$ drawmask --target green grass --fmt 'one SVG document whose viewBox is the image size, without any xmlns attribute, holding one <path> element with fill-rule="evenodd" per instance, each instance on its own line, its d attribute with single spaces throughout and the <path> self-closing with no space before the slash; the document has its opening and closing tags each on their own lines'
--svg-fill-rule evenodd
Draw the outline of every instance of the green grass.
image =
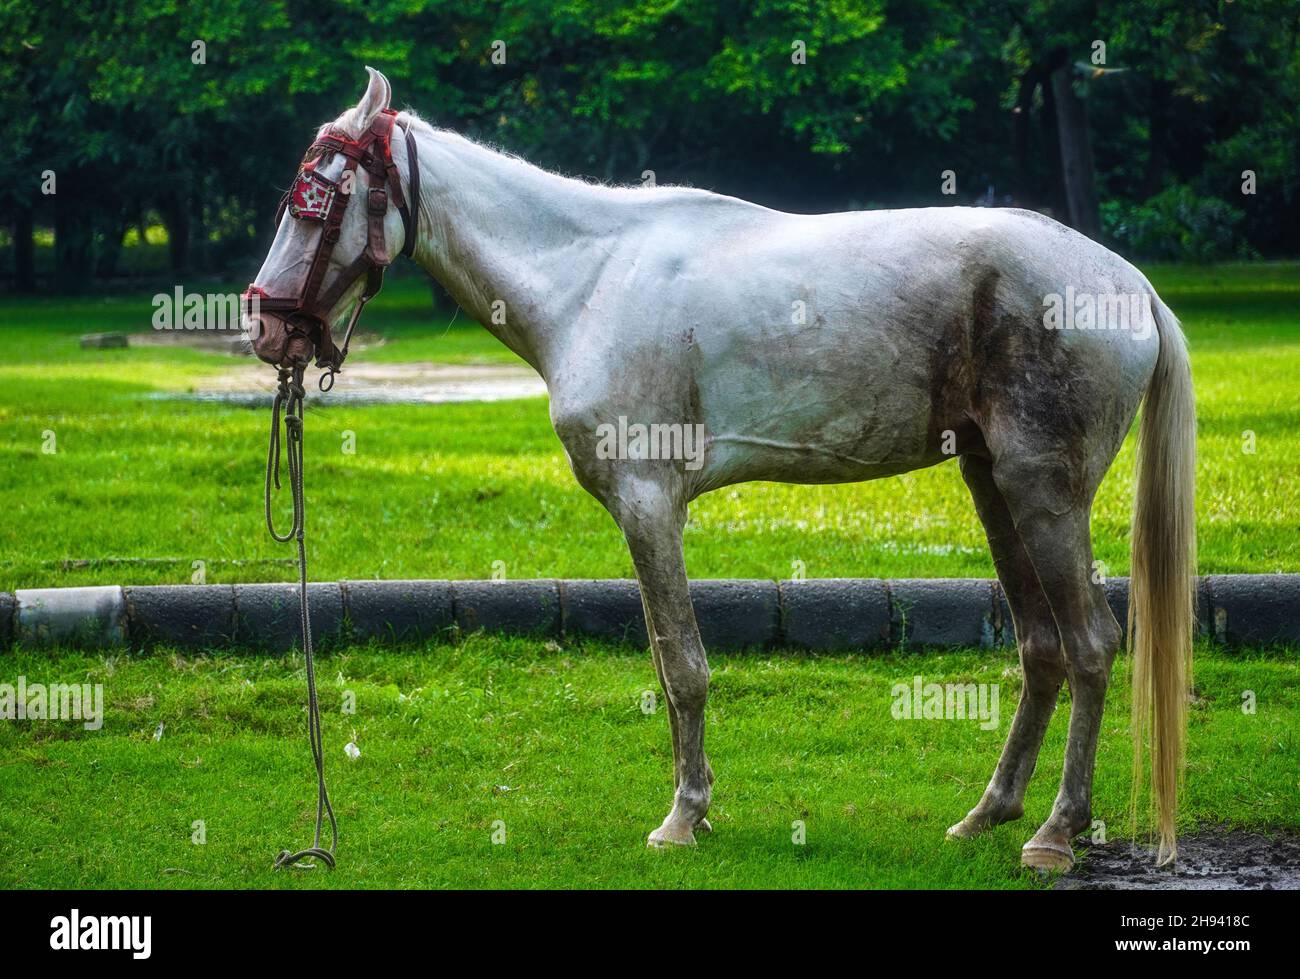
<svg viewBox="0 0 1300 979">
<path fill-rule="evenodd" d="M 711 815 L 716 831 L 689 850 L 647 851 L 643 840 L 668 809 L 670 753 L 666 715 L 641 713 L 641 693 L 656 686 L 648 655 L 621 648 L 480 637 L 401 652 L 351 649 L 320 660 L 328 777 L 343 829 L 338 871 L 273 872 L 269 863 L 279 848 L 307 845 L 314 813 L 314 777 L 305 736 L 302 659 L 17 653 L 0 658 L 0 681 L 103 683 L 107 718 L 98 733 L 71 722 L 14 721 L 0 727 L 0 887 L 939 887 L 1028 888 L 1045 884 L 1019 869 L 1019 848 L 1049 811 L 1060 776 L 1068 693 L 1049 732 L 1021 820 L 959 845 L 943 841 L 944 830 L 976 802 L 998 755 L 1021 685 L 1012 654 L 1003 651 L 837 658 L 715 656 L 708 714 L 708 753 L 718 776 Z M 1293 652 L 1234 654 L 1200 650 L 1182 826 L 1221 824 L 1243 828 L 1300 829 L 1300 792 L 1295 765 L 1300 707 Z M 891 687 L 920 673 L 926 681 L 1000 683 L 1001 725 L 988 732 L 969 721 L 895 721 L 891 715 Z M 1113 840 L 1126 834 L 1130 751 L 1123 657 L 1115 670 L 1098 758 L 1094 812 Z M 1255 691 L 1258 713 L 1242 714 L 1242 691 Z M 355 715 L 340 712 L 344 690 L 356 693 Z M 806 845 L 791 843 L 794 820 L 806 825 Z M 206 824 L 206 844 L 190 842 L 196 819 Z M 490 842 L 497 819 L 505 823 L 505 844 Z M 342 749 L 352 739 L 362 756 L 351 762 Z"/>
<path fill-rule="evenodd" d="M 103 682 L 109 714 L 102 732 L 50 721 L 0 723 L 0 886 L 132 887 L 609 886 L 1043 887 L 1018 869 L 1018 848 L 1050 810 L 1060 773 L 1066 719 L 1057 715 L 1027 799 L 1027 818 L 963 845 L 944 844 L 942 832 L 975 802 L 995 763 L 1021 684 L 1007 651 L 861 657 L 716 656 L 708 720 L 710 756 L 717 773 L 712 835 L 691 851 L 648 852 L 642 844 L 670 802 L 670 752 L 665 715 L 640 712 L 641 692 L 656 687 L 648 655 L 619 647 L 477 637 L 402 651 L 350 648 L 321 660 L 329 773 L 344 832 L 340 871 L 271 872 L 273 853 L 309 842 L 314 785 L 305 735 L 300 658 L 0 654 L 0 682 Z M 195 350 L 81 351 L 76 338 L 87 331 L 148 329 L 147 294 L 56 300 L 0 299 L 0 507 L 0 587 L 190 581 L 192 561 L 206 561 L 208 582 L 291 578 L 292 569 L 270 562 L 292 554 L 266 539 L 259 495 L 268 413 L 175 400 L 230 362 Z M 482 405 L 351 407 L 313 396 L 308 419 L 309 536 L 313 578 L 486 577 L 501 560 L 509 577 L 631 576 L 631 564 L 615 526 L 571 478 L 541 399 Z M 1189 332 L 1199 401 L 1201 571 L 1296 571 L 1300 441 L 1300 264 L 1148 269 Z M 798 560 L 810 576 L 992 576 L 981 530 L 954 466 L 847 487 L 736 486 L 697 501 L 686 538 L 693 575 L 787 577 Z M 1294 651 L 1229 653 L 1200 651 L 1183 824 L 1300 830 L 1300 787 L 1294 766 L 1300 705 Z M 359 355 L 374 361 L 511 362 L 514 357 L 465 317 L 434 322 L 423 283 L 395 277 L 365 321 L 388 341 Z M 920 673 L 928 679 L 1001 683 L 1002 726 L 988 732 L 969 722 L 894 722 L 889 688 Z M 1114 837 L 1125 834 L 1129 787 L 1124 659 L 1114 675 L 1098 761 L 1095 811 Z M 1130 443 L 1102 488 L 1093 520 L 1098 554 L 1114 575 L 1126 571 L 1132 461 Z M 790 843 L 794 819 L 806 821 L 807 845 Z M 356 691 L 357 714 L 340 713 L 343 690 Z M 1242 691 L 1255 691 L 1258 714 L 1241 713 Z M 190 843 L 194 820 L 206 822 L 207 844 Z M 339 451 L 344 431 L 356 432 L 356 455 Z M 506 823 L 506 845 L 490 843 L 496 819 Z M 342 746 L 355 737 L 363 756 L 349 762 Z M 1256 453 L 1242 452 L 1243 431 L 1255 432 Z M 50 430 L 58 451 L 41 452 Z"/>
<path fill-rule="evenodd" d="M 194 386 L 229 360 L 191 350 L 81 351 L 76 338 L 87 331 L 149 328 L 149 296 L 129 295 L 60 301 L 0 299 L 0 436 L 1 588 L 107 583 L 188 582 L 193 561 L 206 561 L 208 582 L 282 578 L 288 569 L 267 562 L 290 554 L 268 540 L 261 522 L 260 494 L 268 412 L 167 399 Z M 627 577 L 633 570 L 622 539 L 604 510 L 576 485 L 549 425 L 545 399 L 488 404 L 355 407 L 333 403 L 312 393 L 308 415 L 309 536 L 313 578 L 487 577 L 499 560 L 510 577 Z M 1300 371 L 1300 263 L 1266 263 L 1207 268 L 1157 267 L 1148 272 L 1188 329 L 1199 403 L 1199 517 L 1201 570 L 1206 573 L 1296 571 L 1300 504 L 1300 406 L 1294 390 Z M 762 483 L 728 488 L 696 501 L 687 534 L 687 564 L 695 577 L 787 577 L 799 561 L 810 576 L 992 576 L 982 531 L 955 466 L 951 464 L 892 479 L 847 486 L 809 487 Z M 390 342 L 356 356 L 369 360 L 510 361 L 513 356 L 463 314 L 450 324 L 431 318 L 424 283 L 396 278 L 367 313 L 366 328 L 381 331 Z M 1133 463 L 1131 438 L 1100 490 L 1093 518 L 1097 555 L 1113 574 L 1126 574 Z M 347 430 L 356 434 L 356 455 L 340 451 Z M 46 431 L 55 433 L 57 453 L 41 452 Z M 1242 451 L 1246 431 L 1254 432 L 1254 454 Z M 105 562 L 109 558 L 151 559 L 143 564 Z M 93 562 L 64 567 L 68 558 Z"/>
</svg>

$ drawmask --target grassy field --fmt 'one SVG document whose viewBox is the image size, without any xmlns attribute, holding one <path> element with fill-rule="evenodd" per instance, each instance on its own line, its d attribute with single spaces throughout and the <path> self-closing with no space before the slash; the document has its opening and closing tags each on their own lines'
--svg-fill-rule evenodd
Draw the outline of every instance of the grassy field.
<svg viewBox="0 0 1300 979">
<path fill-rule="evenodd" d="M 90 330 L 148 330 L 149 297 L 143 294 L 54 301 L 0 300 L 5 355 L 0 365 L 0 500 L 9 519 L 0 524 L 0 588 L 106 583 L 188 582 L 193 561 L 206 561 L 208 582 L 283 578 L 290 569 L 270 561 L 290 554 L 268 540 L 261 522 L 260 495 L 268 413 L 176 399 L 230 360 L 188 349 L 81 350 L 77 336 Z M 486 404 L 352 407 L 313 396 L 308 415 L 309 537 L 313 578 L 486 577 L 500 560 L 510 577 L 628 577 L 633 573 L 623 541 L 604 510 L 575 484 L 549 423 L 545 399 Z M 1298 571 L 1300 408 L 1294 389 L 1300 370 L 1300 264 L 1150 269 L 1154 281 L 1183 321 L 1190 339 L 1200 416 L 1199 510 L 1201 570 L 1208 573 Z M 860 485 L 818 487 L 750 484 L 713 493 L 694 504 L 687 536 L 688 566 L 695 577 L 787 577 L 798 560 L 810 576 L 992 576 L 983 535 L 955 465 Z M 355 356 L 370 360 L 509 362 L 513 356 L 463 315 L 452 323 L 431 321 L 426 285 L 409 277 L 394 281 L 367 314 L 367 328 L 381 331 L 389 342 Z M 1126 573 L 1133 462 L 1131 440 L 1101 489 L 1094 517 L 1096 551 L 1113 575 Z M 355 432 L 355 455 L 341 452 L 343 433 Z M 1244 452 L 1246 431 L 1253 433 L 1253 453 Z"/>
<path fill-rule="evenodd" d="M 17 654 L 0 658 L 0 681 L 103 683 L 106 721 L 96 733 L 73 721 L 0 723 L 0 887 L 937 887 L 1032 888 L 1045 883 L 1018 868 L 1019 848 L 1049 811 L 1061 771 L 1068 693 L 1049 733 L 1021 820 L 961 845 L 943 841 L 944 830 L 976 801 L 994 765 L 1021 688 L 1014 658 L 1004 651 L 836 658 L 716 656 L 708 714 L 710 759 L 718 775 L 711 817 L 716 831 L 690 850 L 648 851 L 643 842 L 669 805 L 671 764 L 666 715 L 641 712 L 642 692 L 655 686 L 649 656 L 622 648 L 475 638 L 400 652 L 353 649 L 320 661 L 328 774 L 343 833 L 338 871 L 273 872 L 270 860 L 280 848 L 306 845 L 314 813 L 314 776 L 305 737 L 302 659 L 151 657 Z M 1300 707 L 1293 652 L 1230 654 L 1200 651 L 1183 824 L 1300 830 L 1300 788 L 1295 767 Z M 999 684 L 1000 725 L 986 732 L 975 721 L 905 721 L 891 717 L 891 686 L 920 674 L 929 681 Z M 1124 658 L 1114 676 L 1098 759 L 1094 813 L 1113 841 L 1127 832 L 1129 746 Z M 1258 713 L 1242 713 L 1242 691 L 1255 691 Z M 792 843 L 793 821 L 805 822 L 806 844 Z M 345 690 L 355 693 L 356 714 L 341 713 Z M 504 824 L 505 843 L 491 842 L 497 820 Z M 350 740 L 362 751 L 355 761 L 343 753 Z M 191 842 L 200 819 L 207 842 Z"/>
</svg>

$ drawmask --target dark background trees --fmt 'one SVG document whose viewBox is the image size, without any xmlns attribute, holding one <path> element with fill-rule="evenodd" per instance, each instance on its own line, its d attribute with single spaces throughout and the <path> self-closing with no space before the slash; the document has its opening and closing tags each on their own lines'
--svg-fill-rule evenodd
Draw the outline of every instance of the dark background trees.
<svg viewBox="0 0 1300 979">
<path fill-rule="evenodd" d="M 1292 0 L 970 0 L 681 0 L 677 2 L 424 0 L 235 0 L 190 5 L 166 0 L 66 1 L 58 5 L 0 0 L 0 204 L 4 277 L 20 289 L 74 289 L 121 274 L 124 246 L 166 228 L 167 275 L 247 275 L 264 249 L 276 200 L 315 128 L 358 97 L 368 63 L 391 79 L 397 99 L 434 122 L 521 154 L 543 166 L 609 181 L 636 182 L 650 169 L 659 183 L 690 183 L 796 211 L 959 203 L 1014 204 L 1044 210 L 1134 257 L 1208 259 L 1300 254 L 1300 4 Z M 36 253 L 52 232 L 52 259 L 42 271 Z M 1241 193 L 1245 170 L 1254 171 L 1258 194 Z M 57 194 L 41 193 L 44 172 L 54 171 Z M 956 194 L 942 193 L 943 172 L 953 171 Z M 495 41 L 505 42 L 504 64 L 492 60 Z"/>
</svg>

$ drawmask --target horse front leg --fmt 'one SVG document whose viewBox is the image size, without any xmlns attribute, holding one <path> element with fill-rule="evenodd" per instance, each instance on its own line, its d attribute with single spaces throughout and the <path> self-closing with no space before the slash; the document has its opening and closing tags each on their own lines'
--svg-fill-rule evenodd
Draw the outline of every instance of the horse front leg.
<svg viewBox="0 0 1300 979">
<path fill-rule="evenodd" d="M 679 762 L 681 754 L 680 746 L 679 725 L 677 714 L 670 701 L 667 701 L 667 711 L 671 736 L 674 765 L 674 790 L 678 783 Z M 667 686 L 664 675 L 660 653 L 656 645 L 652 641 L 651 646 L 652 661 L 661 690 L 666 690 Z M 643 616 L 648 623 L 651 618 L 650 611 L 645 599 L 644 591 L 642 591 L 642 598 Z"/>
<path fill-rule="evenodd" d="M 704 751 L 704 734 L 709 668 L 692 606 L 685 567 L 682 538 L 686 514 L 685 502 L 670 490 L 655 483 L 639 482 L 622 488 L 614 514 L 626 538 L 637 573 L 646 616 L 647 631 L 668 706 L 674 746 L 675 792 L 672 808 L 660 827 L 649 835 L 649 846 L 695 843 L 695 830 L 710 830 L 706 817 L 710 802 L 713 776 Z"/>
</svg>

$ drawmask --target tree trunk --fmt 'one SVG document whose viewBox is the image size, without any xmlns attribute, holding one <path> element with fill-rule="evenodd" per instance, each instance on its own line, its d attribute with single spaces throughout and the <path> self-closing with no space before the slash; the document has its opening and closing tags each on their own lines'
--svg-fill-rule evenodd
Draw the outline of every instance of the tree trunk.
<svg viewBox="0 0 1300 979">
<path fill-rule="evenodd" d="M 1014 115 L 1014 149 L 1015 167 L 1013 193 L 1014 203 L 1022 207 L 1032 207 L 1037 201 L 1033 183 L 1031 161 L 1031 141 L 1033 98 L 1035 91 L 1043 81 L 1046 73 L 1042 65 L 1037 63 L 1030 66 L 1020 78 Z"/>
<path fill-rule="evenodd" d="M 207 215 L 204 208 L 202 195 L 197 192 L 190 195 L 189 212 L 192 216 L 192 225 L 190 229 L 190 260 L 204 275 L 209 274 L 211 270 L 207 226 Z"/>
<path fill-rule="evenodd" d="M 1168 161 L 1166 142 L 1168 138 L 1168 109 L 1171 96 L 1170 84 L 1160 79 L 1152 79 L 1148 115 L 1148 156 L 1141 189 L 1141 199 L 1147 199 L 1159 193 L 1163 187 Z"/>
<path fill-rule="evenodd" d="M 1041 123 L 1041 134 L 1042 144 L 1047 160 L 1048 181 L 1046 190 L 1047 202 L 1053 217 L 1068 224 L 1068 206 L 1064 187 L 1055 102 L 1049 77 L 1042 86 L 1042 90 L 1044 102 Z"/>
<path fill-rule="evenodd" d="M 1073 90 L 1074 66 L 1068 63 L 1057 68 L 1052 74 L 1052 84 L 1068 217 L 1068 223 L 1077 230 L 1095 240 L 1100 238 L 1100 218 L 1093 156 L 1089 137 L 1086 104 Z"/>
<path fill-rule="evenodd" d="M 125 217 L 119 212 L 105 217 L 103 221 L 102 236 L 97 252 L 95 267 L 96 276 L 101 279 L 110 279 L 115 276 L 127 225 Z"/>
<path fill-rule="evenodd" d="M 88 285 L 92 277 L 92 237 L 90 225 L 84 213 L 77 211 L 75 201 L 58 207 L 55 222 L 55 266 L 54 279 L 57 289 L 62 292 L 79 292 Z"/>
<path fill-rule="evenodd" d="M 14 270 L 14 285 L 17 292 L 24 293 L 35 292 L 34 229 L 34 215 L 30 208 L 18 208 L 13 224 Z"/>
<path fill-rule="evenodd" d="M 168 235 L 168 248 L 171 273 L 179 280 L 189 272 L 190 258 L 190 215 L 188 206 L 184 199 L 172 196 L 165 201 L 162 208 L 164 221 Z"/>
</svg>

